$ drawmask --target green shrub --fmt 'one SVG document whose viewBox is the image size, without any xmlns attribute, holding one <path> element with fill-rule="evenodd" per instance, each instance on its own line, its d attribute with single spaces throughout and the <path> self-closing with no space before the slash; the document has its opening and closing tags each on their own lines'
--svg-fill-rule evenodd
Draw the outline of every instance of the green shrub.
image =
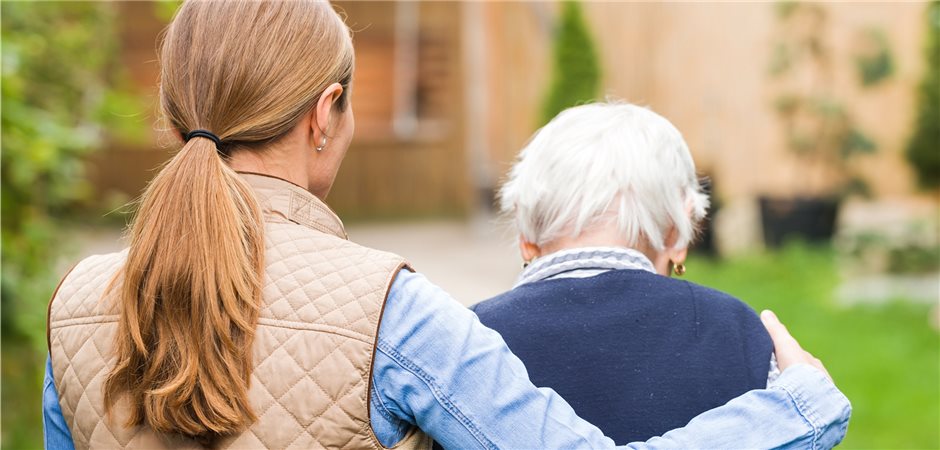
<svg viewBox="0 0 940 450">
<path fill-rule="evenodd" d="M 113 87 L 121 85 L 115 7 L 107 2 L 2 2 L 2 180 L 2 299 L 4 335 L 19 331 L 32 335 L 44 336 L 44 318 L 28 318 L 29 303 L 39 302 L 44 305 L 55 283 L 48 278 L 59 249 L 59 221 L 81 207 L 94 193 L 84 174 L 84 158 L 102 145 L 106 136 L 133 136 L 130 130 L 142 128 L 126 113 L 138 113 L 143 109 L 137 98 Z"/>
<path fill-rule="evenodd" d="M 0 7 L 2 50 L 2 106 L 0 168 L 0 229 L 2 233 L 2 275 L 0 279 L 0 308 L 2 312 L 2 446 L 8 448 L 37 448 L 41 446 L 41 424 L 38 407 L 45 354 L 45 310 L 61 270 L 56 263 L 62 255 L 62 221 L 95 194 L 84 173 L 84 158 L 103 144 L 106 137 L 132 137 L 131 129 L 144 129 L 129 115 L 143 111 L 139 99 L 114 88 L 121 79 L 115 5 L 107 2 L 1 2 Z"/>
<path fill-rule="evenodd" d="M 596 50 L 580 5 L 573 1 L 567 1 L 562 4 L 560 23 L 556 31 L 553 49 L 552 75 L 550 89 L 542 109 L 541 123 L 545 124 L 561 111 L 569 107 L 594 100 L 598 90 L 600 79 L 600 70 Z"/>
<path fill-rule="evenodd" d="M 927 18 L 926 69 L 919 93 L 919 107 L 916 124 L 916 129 L 909 143 L 907 150 L 908 159 L 917 173 L 920 184 L 924 187 L 931 188 L 940 187 L 940 2 L 934 1 L 927 6 Z"/>
</svg>

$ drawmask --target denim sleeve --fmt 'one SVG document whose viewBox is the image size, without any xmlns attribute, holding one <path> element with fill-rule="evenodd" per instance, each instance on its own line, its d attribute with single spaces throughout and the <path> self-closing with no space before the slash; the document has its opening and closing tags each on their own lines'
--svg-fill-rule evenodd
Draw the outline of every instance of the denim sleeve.
<svg viewBox="0 0 940 450">
<path fill-rule="evenodd" d="M 372 421 L 381 443 L 391 445 L 401 438 L 401 427 L 389 426 L 395 423 L 418 426 L 446 448 L 611 448 L 615 444 L 595 427 L 579 418 L 568 404 L 553 390 L 533 386 L 521 361 L 511 353 L 499 334 L 483 326 L 475 315 L 421 275 L 402 271 L 394 282 L 383 313 L 373 371 L 374 393 L 372 400 Z M 789 369 L 767 389 L 751 391 L 723 406 L 697 416 L 685 427 L 643 443 L 628 444 L 625 448 L 830 448 L 840 442 L 845 433 L 851 409 L 847 399 L 821 373 L 807 366 L 796 366 Z"/>
<path fill-rule="evenodd" d="M 53 372 L 51 364 L 51 358 L 47 356 L 43 389 L 42 403 L 43 415 L 44 446 L 46 449 L 67 450 L 73 450 L 74 446 L 70 430 L 66 424 L 59 401 L 59 397 L 54 383 Z"/>
<path fill-rule="evenodd" d="M 705 412 L 694 418 L 683 428 L 671 431 L 661 436 L 652 439 L 636 448 L 768 448 L 831 449 L 840 443 L 845 435 L 852 409 L 847 398 L 819 371 L 807 365 L 795 365 L 784 371 L 767 389 L 751 391 L 718 408 Z"/>
<path fill-rule="evenodd" d="M 382 319 L 373 369 L 374 389 L 385 410 L 405 423 L 418 426 L 446 448 L 586 448 L 613 447 L 613 442 L 594 426 L 578 418 L 572 408 L 551 389 L 539 389 L 532 385 L 522 362 L 512 354 L 498 333 L 482 325 L 474 314 L 420 274 L 402 271 L 393 283 Z M 378 436 L 384 445 L 391 443 Z"/>
</svg>

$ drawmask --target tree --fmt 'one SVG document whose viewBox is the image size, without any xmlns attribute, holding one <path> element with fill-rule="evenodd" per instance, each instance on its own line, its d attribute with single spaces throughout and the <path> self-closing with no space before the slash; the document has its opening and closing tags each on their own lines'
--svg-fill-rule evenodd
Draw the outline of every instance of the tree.
<svg viewBox="0 0 940 450">
<path fill-rule="evenodd" d="M 549 92 L 543 106 L 541 124 L 546 123 L 564 109 L 582 103 L 594 100 L 598 89 L 600 78 L 600 69 L 597 54 L 579 3 L 572 1 L 565 1 L 562 5 L 560 20 L 555 36 L 553 48 L 552 79 Z"/>
<path fill-rule="evenodd" d="M 919 90 L 918 111 L 916 122 L 916 128 L 909 142 L 906 155 L 916 172 L 921 186 L 928 188 L 940 187 L 940 2 L 934 1 L 927 6 L 927 32 L 926 55 L 927 65 L 922 83 Z"/>
</svg>

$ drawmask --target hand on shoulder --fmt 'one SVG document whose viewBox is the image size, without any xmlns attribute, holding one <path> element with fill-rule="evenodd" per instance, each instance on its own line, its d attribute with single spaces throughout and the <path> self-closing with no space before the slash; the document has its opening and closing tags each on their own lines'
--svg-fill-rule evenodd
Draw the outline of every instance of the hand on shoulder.
<svg viewBox="0 0 940 450">
<path fill-rule="evenodd" d="M 768 310 L 763 310 L 760 315 L 762 321 L 773 341 L 776 356 L 779 367 L 782 373 L 789 367 L 798 364 L 807 364 L 821 371 L 831 382 L 832 379 L 820 360 L 808 352 L 804 350 L 772 311 Z"/>
</svg>

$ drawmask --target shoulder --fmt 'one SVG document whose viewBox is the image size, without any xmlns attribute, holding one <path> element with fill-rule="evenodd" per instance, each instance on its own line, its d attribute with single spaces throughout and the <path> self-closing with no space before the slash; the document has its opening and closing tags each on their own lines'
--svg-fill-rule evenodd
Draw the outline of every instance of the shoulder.
<svg viewBox="0 0 940 450">
<path fill-rule="evenodd" d="M 391 285 L 383 313 L 382 324 L 379 330 L 380 341 L 397 345 L 403 342 L 414 342 L 420 339 L 432 339 L 436 336 L 441 339 L 454 334 L 461 335 L 460 329 L 472 323 L 479 323 L 475 315 L 441 288 L 433 283 L 421 274 L 406 268 L 398 271 Z"/>
<path fill-rule="evenodd" d="M 128 255 L 129 249 L 126 248 L 118 252 L 104 254 L 100 254 L 88 256 L 78 262 L 71 271 L 67 274 L 66 278 L 70 278 L 77 275 L 87 275 L 89 273 L 95 273 L 106 272 L 110 270 L 115 270 L 121 267 L 126 260 Z"/>
<path fill-rule="evenodd" d="M 432 282 L 422 274 L 414 271 L 410 267 L 406 266 L 397 272 L 389 290 L 389 300 L 386 308 L 399 308 L 422 311 L 422 315 L 434 314 L 444 309 L 455 308 L 463 313 L 469 310 L 458 302 L 440 287 Z"/>
<path fill-rule="evenodd" d="M 474 312 L 484 324 L 493 325 L 487 321 L 493 318 L 504 317 L 509 313 L 529 307 L 541 301 L 550 301 L 559 295 L 562 283 L 556 283 L 560 280 L 549 280 L 549 282 L 537 282 L 519 286 L 470 306 L 470 310 Z"/>
<path fill-rule="evenodd" d="M 484 315 L 494 310 L 497 310 L 508 304 L 515 290 L 514 289 L 481 301 L 469 307 L 469 309 L 475 312 L 479 316 Z"/>
<path fill-rule="evenodd" d="M 71 318 L 88 316 L 110 312 L 104 310 L 114 306 L 98 301 L 118 277 L 127 257 L 128 249 L 118 252 L 88 256 L 77 263 L 63 276 L 50 299 L 47 315 L 47 326 L 54 322 Z"/>
<path fill-rule="evenodd" d="M 361 267 L 380 267 L 384 270 L 396 271 L 402 266 L 407 264 L 403 257 L 395 254 L 367 247 L 337 236 L 290 222 L 267 222 L 265 236 L 267 251 L 267 265 L 270 270 L 274 268 L 271 264 L 290 265 L 296 269 L 322 265 L 344 266 L 355 265 Z"/>
<path fill-rule="evenodd" d="M 90 289 L 96 286 L 110 283 L 112 277 L 122 268 L 128 256 L 128 248 L 118 252 L 89 256 L 76 263 L 61 279 L 56 295 L 65 291 L 81 288 Z"/>
<path fill-rule="evenodd" d="M 752 307 L 736 297 L 714 289 L 686 281 L 680 281 L 686 284 L 694 299 L 697 318 L 701 331 L 710 330 L 710 332 L 723 334 L 731 333 L 740 337 L 746 342 L 750 342 L 761 358 L 765 358 L 773 348 L 769 336 L 759 317 Z"/>
<path fill-rule="evenodd" d="M 700 310 L 706 313 L 739 316 L 743 318 L 757 320 L 759 323 L 759 319 L 753 308 L 741 300 L 727 293 L 691 282 L 683 280 L 673 280 L 685 285 L 691 294 L 700 304 Z"/>
<path fill-rule="evenodd" d="M 727 293 L 685 280 L 644 272 L 631 271 L 629 289 L 635 293 L 639 290 L 646 291 L 646 295 L 653 301 L 657 303 L 664 302 L 685 302 L 691 300 L 694 304 L 695 311 L 698 319 L 704 322 L 724 324 L 734 323 L 739 327 L 744 326 L 749 328 L 756 326 L 763 329 L 758 316 L 750 306 L 741 300 Z"/>
</svg>

